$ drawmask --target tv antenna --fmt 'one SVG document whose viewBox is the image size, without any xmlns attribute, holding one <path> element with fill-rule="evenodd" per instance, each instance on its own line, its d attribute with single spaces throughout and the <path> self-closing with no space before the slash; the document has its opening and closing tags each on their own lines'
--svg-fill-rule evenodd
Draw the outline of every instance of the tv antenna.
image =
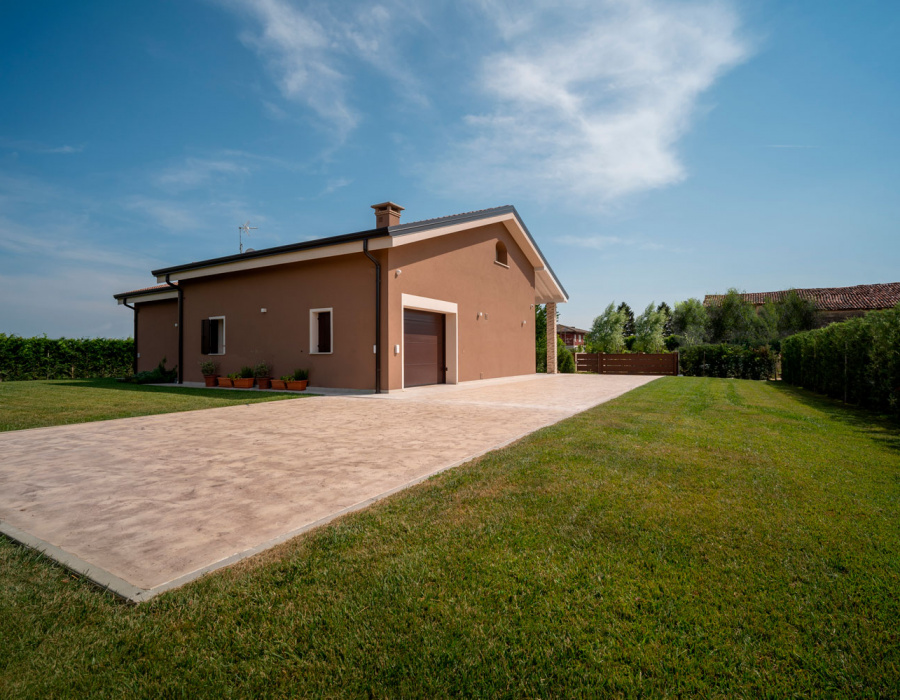
<svg viewBox="0 0 900 700">
<path fill-rule="evenodd" d="M 250 226 L 249 220 L 239 227 L 239 253 L 243 254 L 243 246 L 242 239 L 244 235 L 249 235 L 249 230 L 257 230 L 258 227 L 254 227 Z"/>
</svg>

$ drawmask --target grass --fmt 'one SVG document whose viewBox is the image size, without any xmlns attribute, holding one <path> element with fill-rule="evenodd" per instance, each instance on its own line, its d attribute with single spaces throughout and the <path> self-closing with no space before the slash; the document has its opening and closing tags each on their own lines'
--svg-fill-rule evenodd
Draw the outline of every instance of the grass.
<svg viewBox="0 0 900 700">
<path fill-rule="evenodd" d="M 269 392 L 227 390 L 127 384 L 118 382 L 114 379 L 87 379 L 83 380 L 59 380 L 0 382 L 0 432 L 13 430 L 106 420 L 119 418 L 204 409 L 232 405 L 298 398 L 304 394 L 281 394 Z"/>
<path fill-rule="evenodd" d="M 61 696 L 539 697 L 658 696 L 717 697 L 891 697 L 900 689 L 900 437 L 897 424 L 780 385 L 736 380 L 664 378 L 265 553 L 137 607 L 127 606 L 26 549 L 0 539 L 0 697 Z"/>
</svg>

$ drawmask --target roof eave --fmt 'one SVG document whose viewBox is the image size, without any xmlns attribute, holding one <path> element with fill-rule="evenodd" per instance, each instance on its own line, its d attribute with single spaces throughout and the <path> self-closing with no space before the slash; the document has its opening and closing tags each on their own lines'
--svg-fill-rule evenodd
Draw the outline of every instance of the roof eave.
<svg viewBox="0 0 900 700">
<path fill-rule="evenodd" d="M 184 272 L 216 267 L 269 257 L 275 257 L 290 253 L 336 246 L 346 243 L 387 236 L 388 228 L 380 228 L 286 245 L 200 261 L 153 270 L 151 274 L 159 279 L 164 279 L 166 275 L 172 276 Z"/>
</svg>

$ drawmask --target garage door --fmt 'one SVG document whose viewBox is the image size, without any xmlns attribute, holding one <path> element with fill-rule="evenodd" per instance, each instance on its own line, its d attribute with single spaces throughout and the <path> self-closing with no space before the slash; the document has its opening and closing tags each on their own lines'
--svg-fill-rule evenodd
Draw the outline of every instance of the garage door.
<svg viewBox="0 0 900 700">
<path fill-rule="evenodd" d="M 405 309 L 404 314 L 404 386 L 408 387 L 446 383 L 445 353 L 445 315 L 436 313 Z"/>
</svg>

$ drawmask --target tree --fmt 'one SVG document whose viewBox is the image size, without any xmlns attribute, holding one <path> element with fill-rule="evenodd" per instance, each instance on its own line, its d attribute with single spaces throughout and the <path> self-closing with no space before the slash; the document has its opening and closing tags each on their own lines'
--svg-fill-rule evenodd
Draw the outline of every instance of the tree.
<svg viewBox="0 0 900 700">
<path fill-rule="evenodd" d="M 546 372 L 546 361 L 547 357 L 546 344 L 546 307 L 536 303 L 535 308 L 535 340 L 536 372 Z"/>
<path fill-rule="evenodd" d="M 770 309 L 761 315 L 757 314 L 753 305 L 736 289 L 732 288 L 722 297 L 708 307 L 709 323 L 710 342 L 752 345 L 763 345 L 769 342 L 773 332 L 772 325 L 774 316 Z"/>
<path fill-rule="evenodd" d="M 591 330 L 587 337 L 588 352 L 620 353 L 624 348 L 624 335 L 623 331 L 626 321 L 626 315 L 620 308 L 617 310 L 613 301 L 601 315 L 594 319 Z"/>
<path fill-rule="evenodd" d="M 560 373 L 576 373 L 576 365 L 573 353 L 567 348 L 561 338 L 557 335 L 557 368 Z"/>
<path fill-rule="evenodd" d="M 635 321 L 635 338 L 634 349 L 640 352 L 651 353 L 663 352 L 664 347 L 664 329 L 667 318 L 664 312 L 654 308 L 654 304 L 652 301 Z"/>
<path fill-rule="evenodd" d="M 694 297 L 684 301 L 676 303 L 672 319 L 672 328 L 674 335 L 678 336 L 680 345 L 689 347 L 703 343 L 706 339 L 709 321 L 707 310 L 701 301 Z"/>
<path fill-rule="evenodd" d="M 767 298 L 763 305 L 755 309 L 756 315 L 756 322 L 753 327 L 753 332 L 747 340 L 756 345 L 765 345 L 778 338 L 778 325 L 779 311 L 778 307 L 772 300 Z"/>
<path fill-rule="evenodd" d="M 818 313 L 815 303 L 810 299 L 802 298 L 795 289 L 791 289 L 780 302 L 776 303 L 777 311 L 777 329 L 779 337 L 786 337 L 802 331 L 811 330 L 817 327 L 819 322 Z"/>
<path fill-rule="evenodd" d="M 671 308 L 666 302 L 662 302 L 657 306 L 657 311 L 664 313 L 666 318 L 663 332 L 665 337 L 671 336 L 673 333 L 672 317 L 673 313 Z"/>
<path fill-rule="evenodd" d="M 623 301 L 616 310 L 625 314 L 625 320 L 622 335 L 625 336 L 630 336 L 635 334 L 634 323 L 635 319 L 633 311 L 629 305 Z"/>
</svg>

